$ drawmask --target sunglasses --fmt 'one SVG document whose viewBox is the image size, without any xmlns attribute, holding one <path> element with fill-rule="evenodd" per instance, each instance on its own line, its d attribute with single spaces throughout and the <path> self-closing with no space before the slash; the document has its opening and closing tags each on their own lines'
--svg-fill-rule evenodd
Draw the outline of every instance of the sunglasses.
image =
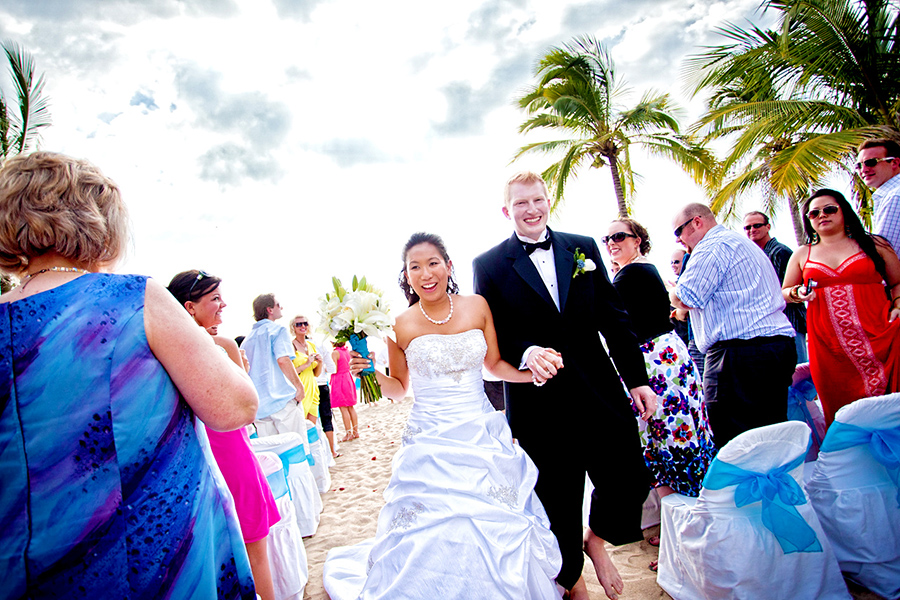
<svg viewBox="0 0 900 600">
<path fill-rule="evenodd" d="M 674 260 L 669 263 L 672 265 L 677 265 L 682 263 L 682 261 L 680 260 Z"/>
<path fill-rule="evenodd" d="M 198 273 L 196 278 L 193 282 L 191 286 L 187 295 L 187 298 L 190 299 L 195 288 L 198 282 L 199 282 L 204 278 L 210 277 L 210 275 L 204 271 L 200 270 Z"/>
<path fill-rule="evenodd" d="M 825 215 L 833 215 L 839 212 L 839 207 L 836 205 L 828 205 L 820 209 L 812 209 L 807 213 L 807 217 L 811 220 L 818 218 L 820 214 L 820 212 Z"/>
<path fill-rule="evenodd" d="M 861 170 L 864 166 L 870 168 L 875 167 L 879 162 L 895 160 L 895 157 L 885 157 L 881 158 L 872 158 L 856 163 L 855 166 L 856 170 Z"/>
<path fill-rule="evenodd" d="M 674 230 L 674 234 L 676 238 L 680 238 L 684 228 L 694 220 L 694 217 L 691 217 L 691 218 L 682 224 Z"/>
<path fill-rule="evenodd" d="M 303 327 L 307 327 L 309 326 L 309 322 L 303 321 L 305 322 L 297 322 L 292 325 L 296 328 Z"/>
<path fill-rule="evenodd" d="M 768 224 L 762 223 L 753 223 L 755 224 L 750 224 L 743 227 L 744 231 L 749 231 L 752 229 L 759 229 L 767 225 Z"/>
<path fill-rule="evenodd" d="M 601 238 L 602 243 L 606 244 L 610 241 L 617 243 L 621 243 L 627 238 L 636 238 L 639 236 L 624 232 L 618 232 L 611 235 L 605 236 Z"/>
</svg>

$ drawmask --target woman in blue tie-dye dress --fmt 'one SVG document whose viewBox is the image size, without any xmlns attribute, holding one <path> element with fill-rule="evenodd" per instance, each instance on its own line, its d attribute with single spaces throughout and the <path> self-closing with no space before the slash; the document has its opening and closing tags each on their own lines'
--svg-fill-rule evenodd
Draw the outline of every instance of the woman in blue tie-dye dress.
<svg viewBox="0 0 900 600">
<path fill-rule="evenodd" d="M 0 269 L 21 276 L 21 285 L 0 297 L 0 529 L 0 598 L 255 598 L 247 557 L 229 498 L 213 479 L 194 426 L 194 412 L 215 429 L 234 429 L 252 420 L 258 403 L 250 381 L 216 349 L 209 336 L 198 329 L 163 287 L 144 277 L 97 273 L 115 262 L 127 238 L 127 220 L 117 187 L 88 163 L 44 152 L 8 160 L 0 171 Z"/>
</svg>

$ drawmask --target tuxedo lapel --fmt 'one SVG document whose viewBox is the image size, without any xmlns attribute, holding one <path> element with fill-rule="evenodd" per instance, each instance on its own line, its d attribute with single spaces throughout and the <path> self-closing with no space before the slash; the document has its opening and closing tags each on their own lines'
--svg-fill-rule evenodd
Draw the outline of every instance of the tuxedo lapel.
<svg viewBox="0 0 900 600">
<path fill-rule="evenodd" d="M 556 306 L 539 273 L 528 255 L 525 251 L 522 244 L 514 233 L 511 238 L 507 241 L 507 256 L 513 260 L 513 268 L 516 272 L 525 282 L 530 287 L 544 299 L 551 306 L 556 310 Z"/>
<path fill-rule="evenodd" d="M 562 234 L 552 233 L 554 256 L 560 303 L 560 314 L 564 311 L 566 306 L 566 302 L 572 279 L 572 274 L 574 271 L 574 248 L 570 248 L 568 242 Z"/>
</svg>

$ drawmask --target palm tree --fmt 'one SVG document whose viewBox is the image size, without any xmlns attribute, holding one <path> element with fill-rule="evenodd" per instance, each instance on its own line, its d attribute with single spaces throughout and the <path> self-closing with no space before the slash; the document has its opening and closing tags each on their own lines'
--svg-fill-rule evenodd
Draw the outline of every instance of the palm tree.
<svg viewBox="0 0 900 600">
<path fill-rule="evenodd" d="M 15 43 L 6 41 L 2 45 L 10 66 L 10 72 L 17 95 L 17 112 L 10 112 L 10 103 L 0 91 L 0 161 L 9 156 L 27 151 L 37 145 L 40 129 L 51 124 L 47 99 L 42 96 L 44 81 L 43 74 L 35 80 L 34 74 L 35 70 L 33 57 Z"/>
<path fill-rule="evenodd" d="M 695 93 L 713 91 L 709 109 L 695 127 L 707 133 L 707 140 L 723 136 L 734 140 L 724 164 L 728 182 L 713 198 L 722 207 L 756 184 L 762 184 L 775 199 L 788 200 L 793 218 L 798 219 L 795 203 L 832 172 L 844 171 L 853 178 L 863 218 L 867 220 L 869 191 L 848 165 L 858 143 L 869 137 L 900 137 L 900 24 L 896 5 L 890 0 L 766 0 L 762 9 L 780 11 L 779 28 L 766 31 L 755 26 L 745 29 L 729 23 L 719 32 L 730 41 L 689 59 L 687 70 L 695 79 Z M 743 92 L 724 102 L 715 102 L 735 86 L 738 81 Z"/>
<path fill-rule="evenodd" d="M 664 156 L 677 162 L 697 181 L 706 181 L 714 176 L 714 160 L 710 153 L 691 138 L 679 132 L 678 110 L 667 94 L 647 92 L 633 108 L 623 109 L 618 103 L 629 90 L 617 81 L 614 65 L 605 48 L 593 37 L 585 36 L 561 47 L 552 47 L 537 65 L 535 75 L 539 82 L 517 101 L 530 116 L 519 128 L 520 134 L 541 128 L 559 131 L 567 135 L 564 139 L 532 143 L 519 149 L 514 160 L 529 152 L 556 154 L 563 153 L 563 157 L 542 172 L 555 197 L 554 211 L 563 199 L 566 182 L 585 164 L 594 168 L 609 166 L 611 173 L 620 216 L 628 216 L 629 201 L 635 190 L 635 174 L 631 168 L 630 144 L 639 144 L 652 154 Z"/>
</svg>

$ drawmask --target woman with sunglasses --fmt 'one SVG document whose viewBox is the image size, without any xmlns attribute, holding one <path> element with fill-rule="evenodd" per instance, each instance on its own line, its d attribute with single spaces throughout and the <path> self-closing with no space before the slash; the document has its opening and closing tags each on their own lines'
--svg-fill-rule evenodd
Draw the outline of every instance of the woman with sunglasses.
<svg viewBox="0 0 900 600">
<path fill-rule="evenodd" d="M 608 235 L 602 238 L 612 259 L 621 266 L 612 281 L 631 319 L 633 331 L 640 342 L 651 387 L 659 398 L 656 412 L 646 423 L 635 412 L 644 451 L 644 459 L 653 476 L 653 484 L 661 497 L 674 492 L 697 497 L 707 469 L 716 452 L 709 426 L 701 383 L 694 363 L 669 318 L 670 310 L 668 293 L 658 270 L 645 257 L 651 246 L 647 230 L 634 219 L 622 218 L 611 222 Z"/>
<path fill-rule="evenodd" d="M 841 193 L 828 189 L 819 189 L 803 205 L 803 220 L 807 243 L 796 250 L 788 263 L 783 291 L 786 302 L 808 302 L 808 342 L 811 374 L 824 409 L 826 422 L 830 426 L 837 409 L 858 399 L 900 391 L 900 262 L 895 252 L 884 238 L 867 233 L 853 209 Z"/>
<path fill-rule="evenodd" d="M 248 433 L 245 428 L 224 432 L 214 430 L 207 426 L 206 430 L 213 455 L 233 498 L 258 595 L 264 600 L 274 599 L 275 595 L 267 548 L 267 540 L 270 527 L 279 521 L 280 517 L 271 489 L 250 445 Z M 241 369 L 245 369 L 238 345 L 234 340 L 216 335 L 217 327 L 222 323 L 221 312 L 226 306 L 220 289 L 221 279 L 198 270 L 190 270 L 175 275 L 168 286 L 168 290 L 193 318 L 194 322 L 212 335 L 214 343 Z"/>
<path fill-rule="evenodd" d="M 308 390 L 303 400 L 303 407 L 306 418 L 315 424 L 319 416 L 319 404 L 320 396 L 316 379 L 324 367 L 324 363 L 312 341 L 308 340 L 309 322 L 305 316 L 299 315 L 292 318 L 291 329 L 294 335 L 292 342 L 295 355 L 292 360 L 304 389 Z"/>
</svg>

